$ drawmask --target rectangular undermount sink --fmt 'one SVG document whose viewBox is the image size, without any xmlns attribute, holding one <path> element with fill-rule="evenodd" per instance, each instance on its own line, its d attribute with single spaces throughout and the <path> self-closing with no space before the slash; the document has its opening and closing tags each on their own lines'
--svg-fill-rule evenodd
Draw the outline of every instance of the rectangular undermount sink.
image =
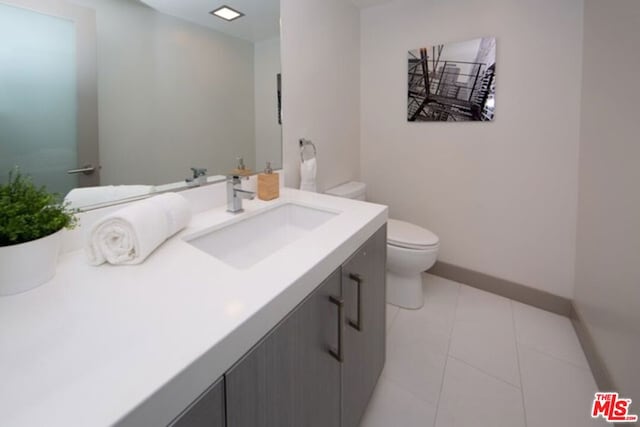
<svg viewBox="0 0 640 427">
<path fill-rule="evenodd" d="M 336 213 L 292 203 L 287 203 L 249 217 L 240 221 L 208 231 L 187 239 L 188 243 L 214 257 L 238 269 L 247 269 L 286 246 L 303 237 L 336 215 Z"/>
</svg>

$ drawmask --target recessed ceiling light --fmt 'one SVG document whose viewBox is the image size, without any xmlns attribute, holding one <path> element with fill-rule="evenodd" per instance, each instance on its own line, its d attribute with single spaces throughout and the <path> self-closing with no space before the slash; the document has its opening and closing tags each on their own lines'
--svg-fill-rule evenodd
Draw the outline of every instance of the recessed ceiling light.
<svg viewBox="0 0 640 427">
<path fill-rule="evenodd" d="M 217 9 L 210 12 L 212 14 L 227 21 L 232 21 L 245 15 L 244 14 L 231 8 L 225 5 Z"/>
</svg>

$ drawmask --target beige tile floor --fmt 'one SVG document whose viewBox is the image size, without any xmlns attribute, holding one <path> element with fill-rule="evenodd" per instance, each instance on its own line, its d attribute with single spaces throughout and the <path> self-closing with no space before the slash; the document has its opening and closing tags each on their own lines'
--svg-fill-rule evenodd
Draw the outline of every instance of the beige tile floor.
<svg viewBox="0 0 640 427">
<path fill-rule="evenodd" d="M 589 416 L 596 385 L 572 325 L 567 318 L 429 274 L 424 274 L 425 304 L 421 310 L 406 310 L 387 305 L 387 359 L 385 367 L 361 425 L 367 427 L 583 427 L 594 425 L 607 425 L 602 421 L 594 421 Z"/>
</svg>

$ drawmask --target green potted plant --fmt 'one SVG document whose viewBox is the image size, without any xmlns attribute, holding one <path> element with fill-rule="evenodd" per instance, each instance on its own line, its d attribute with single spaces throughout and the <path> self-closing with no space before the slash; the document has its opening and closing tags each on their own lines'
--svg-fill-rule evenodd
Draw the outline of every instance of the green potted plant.
<svg viewBox="0 0 640 427">
<path fill-rule="evenodd" d="M 58 195 L 47 192 L 45 187 L 37 187 L 30 178 L 22 175 L 17 168 L 9 172 L 9 181 L 5 184 L 0 184 L 0 295 L 13 295 L 37 287 L 53 277 L 55 273 L 61 239 L 62 230 L 75 228 L 76 222 L 75 214 L 64 204 L 60 203 Z"/>
</svg>

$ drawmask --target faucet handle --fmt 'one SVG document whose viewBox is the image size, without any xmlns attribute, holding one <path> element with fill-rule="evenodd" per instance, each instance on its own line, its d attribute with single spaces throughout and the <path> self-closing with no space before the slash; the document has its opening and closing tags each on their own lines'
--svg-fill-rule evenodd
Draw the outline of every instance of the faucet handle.
<svg viewBox="0 0 640 427">
<path fill-rule="evenodd" d="M 197 178 L 202 176 L 206 176 L 207 172 L 207 169 L 205 168 L 199 168 L 191 167 L 190 169 L 192 170 L 193 174 L 193 178 Z"/>
<path fill-rule="evenodd" d="M 239 175 L 233 174 L 227 174 L 226 177 L 227 182 L 235 184 L 240 184 L 241 182 L 241 178 Z"/>
</svg>

